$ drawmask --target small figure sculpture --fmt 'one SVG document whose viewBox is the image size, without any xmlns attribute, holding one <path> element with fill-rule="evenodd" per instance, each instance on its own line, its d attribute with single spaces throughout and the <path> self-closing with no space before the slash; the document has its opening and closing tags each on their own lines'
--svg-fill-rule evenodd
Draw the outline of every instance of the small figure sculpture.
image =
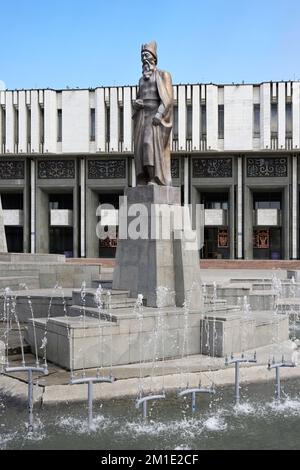
<svg viewBox="0 0 300 470">
<path fill-rule="evenodd" d="M 170 135 L 172 127 L 173 107 L 173 91 L 171 75 L 168 72 L 157 69 L 157 47 L 156 42 L 149 42 L 151 43 L 142 45 L 141 49 L 142 71 L 143 75 L 139 82 L 139 89 L 136 100 L 134 103 L 134 151 L 137 181 L 137 185 L 156 184 L 167 186 L 171 185 L 170 152 Z"/>
</svg>

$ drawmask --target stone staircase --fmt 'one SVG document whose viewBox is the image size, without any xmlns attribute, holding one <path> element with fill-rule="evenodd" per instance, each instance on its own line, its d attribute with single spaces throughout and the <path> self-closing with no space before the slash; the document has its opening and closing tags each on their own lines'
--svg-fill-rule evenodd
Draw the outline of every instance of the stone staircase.
<svg viewBox="0 0 300 470">
<path fill-rule="evenodd" d="M 0 292 L 4 289 L 8 287 L 12 290 L 20 290 L 24 289 L 24 285 L 26 285 L 28 289 L 35 289 L 39 288 L 39 279 L 38 275 L 16 275 L 10 276 L 4 275 L 0 270 Z"/>
<path fill-rule="evenodd" d="M 84 280 L 89 288 L 91 287 L 93 279 L 98 280 L 101 282 L 101 267 L 99 264 L 87 263 L 83 264 L 78 262 L 67 262 L 66 258 L 62 255 L 48 254 L 8 253 L 0 253 L 0 291 L 7 286 L 14 290 L 19 290 L 23 287 L 19 285 L 25 283 L 29 289 L 42 288 L 40 289 L 51 288 L 58 284 L 65 288 L 79 288 Z"/>
<path fill-rule="evenodd" d="M 129 297 L 129 291 L 125 290 L 115 290 L 109 291 L 104 289 L 103 292 L 100 318 L 106 320 L 117 321 L 117 317 L 114 313 L 122 314 L 122 310 L 129 309 L 133 311 L 137 300 Z M 81 297 L 81 289 L 74 289 L 72 295 L 72 305 L 70 308 L 69 312 L 71 316 L 79 316 L 84 311 L 87 316 L 99 318 L 99 309 L 95 297 L 96 289 L 88 289 L 87 288 L 84 303 Z M 110 296 L 106 294 L 110 291 Z"/>
</svg>

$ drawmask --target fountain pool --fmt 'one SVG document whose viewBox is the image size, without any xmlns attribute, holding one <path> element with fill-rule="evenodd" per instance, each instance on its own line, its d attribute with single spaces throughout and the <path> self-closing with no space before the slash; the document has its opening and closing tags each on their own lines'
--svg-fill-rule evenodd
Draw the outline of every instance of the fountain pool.
<svg viewBox="0 0 300 470">
<path fill-rule="evenodd" d="M 140 412 L 135 408 L 135 399 L 112 400 L 94 403 L 94 428 L 89 432 L 85 407 L 75 403 L 45 406 L 35 410 L 35 430 L 31 433 L 25 432 L 27 420 L 27 411 L 23 404 L 0 396 L 0 449 L 95 449 L 99 450 L 146 449 L 168 450 L 181 449 L 199 450 L 204 449 L 300 449 L 300 402 L 299 393 L 300 379 L 290 379 L 283 382 L 282 400 L 278 404 L 274 399 L 274 382 L 243 385 L 243 403 L 235 407 L 233 387 L 219 387 L 215 395 L 207 397 L 200 395 L 196 412 L 192 416 L 190 399 L 179 399 L 174 395 L 168 395 L 167 399 L 159 401 L 148 408 L 148 421 L 142 421 Z"/>
</svg>

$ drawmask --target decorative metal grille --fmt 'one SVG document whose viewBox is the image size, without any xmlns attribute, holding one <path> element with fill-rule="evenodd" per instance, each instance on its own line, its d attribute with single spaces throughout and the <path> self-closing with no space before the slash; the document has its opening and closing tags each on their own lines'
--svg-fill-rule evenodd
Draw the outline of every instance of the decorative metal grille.
<svg viewBox="0 0 300 470">
<path fill-rule="evenodd" d="M 38 178 L 43 179 L 71 179 L 75 178 L 75 160 L 46 160 L 44 161 L 38 161 Z"/>
<path fill-rule="evenodd" d="M 88 160 L 88 179 L 107 179 L 126 178 L 126 159 L 116 159 L 114 160 Z"/>
<path fill-rule="evenodd" d="M 174 158 L 172 159 L 171 160 L 171 174 L 172 178 L 179 178 L 180 174 L 179 167 L 179 160 L 178 158 Z"/>
<path fill-rule="evenodd" d="M 216 178 L 214 177 L 225 178 L 232 177 L 232 158 L 194 158 L 193 161 L 193 177 L 196 178 Z"/>
<path fill-rule="evenodd" d="M 25 166 L 24 161 L 12 160 L 2 160 L 1 158 L 0 163 L 0 179 L 24 179 L 25 175 Z"/>
<path fill-rule="evenodd" d="M 247 158 L 247 177 L 286 177 L 288 174 L 288 168 L 287 157 L 271 158 Z"/>
</svg>

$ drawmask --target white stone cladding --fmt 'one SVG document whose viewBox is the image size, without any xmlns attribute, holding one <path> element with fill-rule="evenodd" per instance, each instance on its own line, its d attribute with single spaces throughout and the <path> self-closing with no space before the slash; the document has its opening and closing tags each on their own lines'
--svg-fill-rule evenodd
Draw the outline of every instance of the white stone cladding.
<svg viewBox="0 0 300 470">
<path fill-rule="evenodd" d="M 110 132 L 109 147 L 110 151 L 115 152 L 119 150 L 119 121 L 118 98 L 118 89 L 114 87 L 110 89 Z"/>
<path fill-rule="evenodd" d="M 300 83 L 298 82 L 294 82 L 292 88 L 293 97 L 292 104 L 292 112 L 293 132 L 293 148 L 298 149 L 300 148 Z"/>
<path fill-rule="evenodd" d="M 62 150 L 64 153 L 89 152 L 89 140 L 90 118 L 89 95 L 89 90 L 71 90 L 62 92 Z"/>
<path fill-rule="evenodd" d="M 64 154 L 77 153 L 81 154 L 133 152 L 133 138 L 132 103 L 136 98 L 137 86 L 132 86 L 90 89 L 44 90 L 12 90 L 0 91 L 0 154 Z M 172 146 L 173 151 L 193 152 L 210 151 L 227 151 L 291 150 L 300 148 L 300 81 L 291 82 L 269 82 L 258 84 L 227 84 L 223 85 L 211 84 L 180 84 L 173 87 L 174 102 L 178 107 L 178 135 Z M 271 135 L 271 103 L 277 104 L 278 124 L 278 132 Z M 292 103 L 292 137 L 286 135 L 286 103 Z M 253 133 L 254 105 L 259 105 L 260 119 L 260 135 Z M 219 138 L 218 107 L 224 104 L 224 138 Z M 95 108 L 95 138 L 91 140 L 91 108 Z M 58 142 L 58 109 L 62 112 L 62 140 Z M 187 106 L 191 106 L 192 123 L 187 123 Z M 206 114 L 206 124 L 201 122 Z"/>
<path fill-rule="evenodd" d="M 192 88 L 192 150 L 200 150 L 200 86 L 195 84 Z"/>
<path fill-rule="evenodd" d="M 270 99 L 271 101 L 270 87 L 270 83 L 264 83 L 261 87 L 260 113 L 260 123 L 261 145 L 261 149 L 270 149 L 271 145 L 271 134 L 270 127 L 271 119 Z"/>
<path fill-rule="evenodd" d="M 124 117 L 123 126 L 124 126 L 123 130 L 124 134 L 123 145 L 123 151 L 132 151 L 132 112 L 131 93 L 131 89 L 130 87 L 126 87 L 124 88 L 123 99 L 123 103 Z"/>
<path fill-rule="evenodd" d="M 284 149 L 285 147 L 286 122 L 286 117 L 285 119 L 286 111 L 286 90 L 285 83 L 279 83 L 278 86 L 278 149 Z"/>
<path fill-rule="evenodd" d="M 40 151 L 41 143 L 41 121 L 40 123 L 41 117 L 41 108 L 40 110 L 38 91 L 33 89 L 31 92 L 31 152 L 36 153 Z"/>
<path fill-rule="evenodd" d="M 99 88 L 95 90 L 95 95 L 96 103 L 95 101 L 96 111 L 96 150 L 100 152 L 104 152 L 106 148 L 106 135 L 105 131 L 106 127 L 105 116 L 105 105 L 104 88 Z"/>
<path fill-rule="evenodd" d="M 206 90 L 206 108 L 207 130 L 207 150 L 218 150 L 218 87 L 215 85 L 207 85 Z"/>
<path fill-rule="evenodd" d="M 5 106 L 6 120 L 5 126 L 6 128 L 6 136 L 5 143 L 6 141 L 5 149 L 6 153 L 11 154 L 15 152 L 15 110 L 13 104 L 13 92 L 9 91 L 6 94 Z"/>
<path fill-rule="evenodd" d="M 178 150 L 186 150 L 186 89 L 185 85 L 180 85 L 178 88 Z"/>
<path fill-rule="evenodd" d="M 247 150 L 252 149 L 253 135 L 253 85 L 247 85 L 243 86 L 237 85 L 224 87 L 224 150 Z"/>
<path fill-rule="evenodd" d="M 18 93 L 18 109 L 19 113 L 18 126 L 19 139 L 18 137 L 18 152 L 21 153 L 27 153 L 28 147 L 27 149 L 28 137 L 28 131 L 27 126 L 28 126 L 27 122 L 28 118 L 28 109 L 26 105 L 26 91 L 22 91 Z"/>
<path fill-rule="evenodd" d="M 57 101 L 56 92 L 53 90 L 45 90 L 44 115 L 44 136 L 45 140 L 44 145 L 44 153 L 56 153 L 57 149 Z"/>
</svg>

